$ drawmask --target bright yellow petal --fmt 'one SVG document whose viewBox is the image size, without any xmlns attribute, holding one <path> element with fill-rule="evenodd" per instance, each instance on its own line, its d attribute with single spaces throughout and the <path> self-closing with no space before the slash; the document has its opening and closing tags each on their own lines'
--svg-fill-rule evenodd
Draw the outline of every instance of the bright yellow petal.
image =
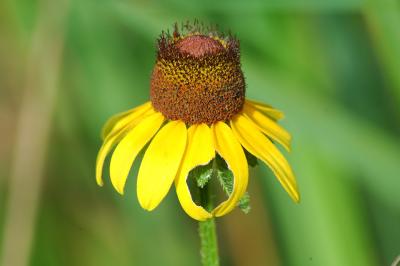
<svg viewBox="0 0 400 266">
<path fill-rule="evenodd" d="M 104 162 L 105 159 L 109 152 L 122 137 L 122 135 L 124 135 L 123 131 L 120 131 L 119 134 L 115 134 L 111 135 L 105 139 L 103 144 L 100 149 L 97 156 L 96 165 L 96 181 L 99 186 L 103 186 L 102 173 Z"/>
<path fill-rule="evenodd" d="M 187 130 L 184 122 L 180 121 L 171 121 L 160 130 L 154 138 L 147 149 L 139 170 L 137 184 L 137 194 L 140 205 L 145 209 L 150 211 L 157 207 L 158 205 L 166 195 L 175 178 L 185 150 L 187 138 Z"/>
<path fill-rule="evenodd" d="M 101 134 L 103 140 L 112 132 L 113 132 L 117 131 L 125 126 L 131 121 L 138 117 L 142 116 L 145 112 L 152 108 L 151 102 L 150 101 L 141 105 L 129 110 L 115 115 L 108 119 L 104 126 L 103 127 Z"/>
<path fill-rule="evenodd" d="M 202 207 L 197 205 L 193 201 L 189 188 L 187 184 L 187 178 L 190 171 L 200 165 L 205 165 L 215 157 L 215 153 L 211 131 L 209 127 L 205 124 L 201 124 L 197 125 L 192 125 L 188 130 L 188 136 L 185 154 L 182 160 L 182 163 L 177 175 L 175 182 L 177 194 L 182 207 L 188 215 L 197 220 L 202 221 L 212 217 L 213 216 Z"/>
<path fill-rule="evenodd" d="M 291 135 L 283 128 L 274 121 L 260 112 L 255 108 L 251 105 L 245 103 L 243 110 L 244 115 L 246 116 L 254 122 L 262 132 L 271 138 L 275 140 L 284 146 L 286 150 L 290 151 Z"/>
<path fill-rule="evenodd" d="M 116 147 L 111 158 L 110 167 L 110 173 L 111 181 L 115 189 L 121 194 L 123 194 L 125 184 L 131 167 L 137 155 L 147 143 L 156 133 L 166 118 L 160 113 L 155 113 L 145 118 L 124 137 Z"/>
<path fill-rule="evenodd" d="M 117 129 L 112 130 L 107 136 L 104 141 L 98 153 L 96 164 L 96 181 L 99 186 L 103 186 L 102 173 L 105 158 L 115 145 L 124 137 L 127 132 L 134 127 L 143 119 L 149 115 L 156 113 L 156 111 L 152 108 L 148 110 L 140 116 L 131 116 L 129 122 L 122 127 Z"/>
<path fill-rule="evenodd" d="M 234 133 L 246 150 L 260 159 L 269 166 L 285 189 L 295 202 L 299 202 L 299 195 L 295 178 L 290 166 L 287 161 L 271 141 L 259 131 L 258 127 L 250 120 L 244 116 L 238 115 L 232 119 L 231 124 Z"/>
<path fill-rule="evenodd" d="M 247 99 L 245 100 L 245 104 L 250 105 L 269 116 L 270 117 L 275 120 L 280 120 L 284 118 L 284 113 L 276 109 L 269 105 L 255 101 Z"/>
<path fill-rule="evenodd" d="M 234 177 L 233 190 L 229 198 L 213 210 L 213 214 L 216 216 L 222 216 L 234 209 L 237 205 L 240 199 L 246 191 L 248 182 L 248 164 L 243 149 L 233 133 L 229 126 L 222 122 L 216 122 L 212 127 L 215 149 L 225 161 L 232 172 Z"/>
</svg>

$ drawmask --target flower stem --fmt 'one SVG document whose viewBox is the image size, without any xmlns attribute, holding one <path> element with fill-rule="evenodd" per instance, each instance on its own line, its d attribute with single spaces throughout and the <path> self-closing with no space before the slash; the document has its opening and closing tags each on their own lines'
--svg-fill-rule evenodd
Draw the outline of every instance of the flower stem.
<svg viewBox="0 0 400 266">
<path fill-rule="evenodd" d="M 201 258 L 203 266 L 219 266 L 218 244 L 217 241 L 216 225 L 214 217 L 205 221 L 199 221 L 199 232 L 201 243 Z M 202 205 L 206 210 L 211 211 L 213 208 L 213 204 L 209 188 L 207 183 L 200 191 L 200 196 Z"/>
</svg>

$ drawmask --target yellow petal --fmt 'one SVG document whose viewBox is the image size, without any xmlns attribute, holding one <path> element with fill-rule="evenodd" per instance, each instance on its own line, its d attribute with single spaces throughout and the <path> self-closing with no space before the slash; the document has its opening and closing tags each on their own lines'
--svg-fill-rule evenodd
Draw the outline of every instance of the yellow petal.
<svg viewBox="0 0 400 266">
<path fill-rule="evenodd" d="M 281 184 L 296 203 L 300 200 L 295 178 L 290 166 L 287 161 L 280 152 L 268 138 L 260 132 L 257 126 L 250 120 L 244 116 L 238 115 L 231 120 L 231 126 L 234 133 L 246 150 L 260 159 L 269 166 L 276 176 Z"/>
<path fill-rule="evenodd" d="M 144 118 L 149 115 L 156 113 L 156 111 L 152 108 L 151 108 L 140 116 L 131 116 L 129 121 L 123 127 L 116 129 L 112 130 L 106 137 L 98 153 L 96 164 L 96 181 L 99 186 L 103 186 L 102 173 L 105 158 L 115 145 L 124 137 L 126 133 L 140 122 Z"/>
<path fill-rule="evenodd" d="M 284 113 L 276 109 L 269 105 L 255 101 L 247 99 L 246 98 L 245 103 L 248 105 L 250 105 L 269 116 L 270 117 L 275 120 L 279 120 L 284 118 Z"/>
<path fill-rule="evenodd" d="M 245 192 L 247 188 L 248 180 L 248 164 L 243 149 L 233 133 L 229 126 L 222 122 L 216 122 L 212 127 L 215 149 L 225 161 L 232 172 L 234 177 L 233 190 L 229 198 L 213 210 L 213 214 L 216 216 L 222 216 L 233 210 L 237 206 L 238 202 Z"/>
<path fill-rule="evenodd" d="M 145 118 L 124 137 L 116 147 L 111 158 L 110 167 L 110 173 L 111 181 L 115 189 L 121 194 L 123 194 L 125 184 L 131 167 L 137 155 L 147 143 L 156 133 L 164 121 L 164 116 L 160 113 L 155 113 Z"/>
<path fill-rule="evenodd" d="M 244 115 L 253 121 L 263 133 L 275 140 L 285 147 L 286 150 L 290 151 L 291 135 L 283 128 L 275 122 L 275 121 L 264 115 L 251 105 L 245 103 L 243 110 Z"/>
<path fill-rule="evenodd" d="M 179 169 L 175 183 L 177 195 L 182 207 L 188 215 L 197 220 L 202 221 L 212 217 L 213 216 L 202 207 L 197 205 L 193 201 L 189 188 L 187 184 L 187 178 L 190 171 L 200 165 L 205 165 L 215 157 L 215 153 L 211 131 L 209 127 L 205 124 L 201 124 L 197 125 L 192 125 L 188 130 L 188 136 L 185 154 L 184 155 L 180 169 Z"/>
<path fill-rule="evenodd" d="M 121 135 L 123 135 L 122 131 L 119 132 L 119 134 L 115 134 L 111 135 L 105 139 L 103 144 L 100 149 L 97 156 L 96 163 L 96 181 L 99 186 L 103 186 L 102 173 L 104 161 L 106 157 L 110 151 L 114 146 L 121 138 Z"/>
<path fill-rule="evenodd" d="M 142 116 L 145 112 L 152 108 L 151 102 L 150 101 L 141 105 L 129 110 L 115 115 L 108 119 L 104 126 L 103 127 L 101 134 L 103 141 L 106 137 L 106 136 L 113 132 L 117 131 L 125 126 L 131 121 L 138 117 Z"/>
<path fill-rule="evenodd" d="M 154 138 L 147 149 L 139 170 L 137 184 L 137 194 L 140 205 L 145 209 L 150 211 L 157 207 L 158 205 L 166 195 L 171 185 L 175 178 L 185 150 L 187 138 L 187 130 L 185 124 L 181 121 L 171 121 L 160 130 Z"/>
</svg>

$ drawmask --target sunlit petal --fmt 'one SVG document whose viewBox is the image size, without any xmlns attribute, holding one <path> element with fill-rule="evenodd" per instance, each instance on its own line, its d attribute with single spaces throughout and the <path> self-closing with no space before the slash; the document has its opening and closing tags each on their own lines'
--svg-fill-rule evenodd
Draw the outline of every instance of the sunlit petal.
<svg viewBox="0 0 400 266">
<path fill-rule="evenodd" d="M 266 116 L 251 105 L 245 103 L 243 110 L 243 114 L 253 121 L 264 134 L 280 143 L 282 145 L 289 151 L 290 149 L 291 135 L 283 128 L 270 118 Z"/>
<path fill-rule="evenodd" d="M 158 130 L 164 121 L 164 116 L 160 113 L 155 113 L 145 118 L 124 137 L 116 147 L 111 158 L 110 167 L 110 173 L 111 181 L 115 189 L 121 194 L 123 194 L 125 183 L 131 167 L 137 155 Z"/>
<path fill-rule="evenodd" d="M 245 104 L 250 105 L 269 116 L 270 117 L 275 120 L 280 120 L 284 118 L 284 113 L 280 111 L 269 105 L 252 100 L 246 99 L 245 102 Z"/>
<path fill-rule="evenodd" d="M 103 141 L 111 132 L 115 132 L 127 125 L 129 122 L 141 116 L 146 113 L 146 111 L 152 109 L 151 102 L 146 102 L 146 103 L 129 110 L 115 115 L 108 119 L 102 129 L 101 134 Z"/>
<path fill-rule="evenodd" d="M 222 122 L 216 122 L 212 127 L 215 149 L 225 161 L 232 172 L 234 177 L 233 190 L 229 198 L 214 209 L 213 213 L 216 216 L 222 216 L 233 210 L 237 206 L 238 202 L 245 192 L 247 188 L 248 180 L 248 164 L 243 149 L 233 133 L 229 126 Z"/>
<path fill-rule="evenodd" d="M 99 186 L 103 186 L 102 173 L 105 158 L 108 154 L 119 141 L 128 133 L 130 129 L 134 128 L 140 121 L 149 115 L 156 113 L 156 111 L 152 108 L 151 108 L 140 116 L 132 116 L 128 123 L 126 123 L 123 127 L 114 130 L 107 135 L 98 153 L 96 161 L 96 181 Z"/>
<path fill-rule="evenodd" d="M 209 127 L 205 124 L 199 124 L 197 125 L 192 125 L 188 130 L 188 136 L 185 154 L 182 160 L 182 163 L 175 182 L 177 195 L 182 206 L 186 213 L 194 219 L 202 221 L 212 217 L 213 216 L 202 207 L 195 204 L 193 200 L 187 184 L 187 178 L 190 171 L 200 165 L 204 165 L 211 161 L 215 157 L 215 153 L 211 131 Z"/>
<path fill-rule="evenodd" d="M 244 147 L 245 149 L 268 165 L 274 173 L 284 188 L 296 203 L 300 200 L 295 178 L 291 168 L 287 161 L 271 141 L 264 135 L 260 131 L 257 126 L 250 120 L 244 116 L 238 115 L 231 120 L 231 126 L 234 133 Z"/>
<path fill-rule="evenodd" d="M 123 130 L 118 132 L 118 134 L 114 134 L 109 136 L 105 139 L 103 144 L 100 149 L 97 156 L 96 163 L 96 181 L 99 186 L 103 186 L 102 172 L 103 170 L 104 161 L 106 157 L 111 150 L 118 142 L 123 137 L 124 133 L 124 131 Z"/>
<path fill-rule="evenodd" d="M 184 122 L 180 121 L 171 121 L 162 128 L 156 135 L 147 149 L 139 170 L 137 184 L 137 193 L 140 205 L 147 210 L 153 210 L 167 194 L 169 189 L 175 178 L 185 150 L 187 138 L 187 130 Z"/>
</svg>

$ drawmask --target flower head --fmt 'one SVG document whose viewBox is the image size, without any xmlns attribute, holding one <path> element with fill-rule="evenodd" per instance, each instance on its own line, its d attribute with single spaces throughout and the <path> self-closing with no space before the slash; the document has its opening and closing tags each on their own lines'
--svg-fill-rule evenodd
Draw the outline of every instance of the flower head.
<svg viewBox="0 0 400 266">
<path fill-rule="evenodd" d="M 140 166 L 137 179 L 137 193 L 140 205 L 147 210 L 152 210 L 157 207 L 174 183 L 179 200 L 186 213 L 196 220 L 204 220 L 213 216 L 222 216 L 234 209 L 246 191 L 248 182 L 248 164 L 245 154 L 245 150 L 267 164 L 294 201 L 300 201 L 295 179 L 291 167 L 272 141 L 276 141 L 289 151 L 291 135 L 276 123 L 284 114 L 268 105 L 245 99 L 245 83 L 240 63 L 239 44 L 238 40 L 231 36 L 224 36 L 214 31 L 203 31 L 197 24 L 193 27 L 186 27 L 186 33 L 181 33 L 176 26 L 173 35 L 163 33 L 158 41 L 157 60 L 152 74 L 150 90 L 150 101 L 140 106 L 113 117 L 104 125 L 103 134 L 104 142 L 98 154 L 96 169 L 97 184 L 103 185 L 102 170 L 105 158 L 113 150 L 110 163 L 110 175 L 112 184 L 119 193 L 123 194 L 128 174 L 133 163 L 139 152 L 149 143 Z M 233 185 L 228 199 L 219 204 L 214 210 L 208 211 L 194 202 L 187 183 L 188 174 L 198 166 L 206 165 L 218 155 L 223 159 L 233 175 Z"/>
<path fill-rule="evenodd" d="M 151 83 L 150 99 L 155 109 L 163 113 L 168 119 L 184 121 L 189 124 L 212 123 L 229 120 L 243 108 L 245 93 L 245 84 L 240 65 L 239 42 L 230 36 L 224 40 L 217 36 L 201 34 L 197 32 L 182 36 L 175 30 L 174 38 L 163 35 L 159 41 L 159 47 L 156 64 L 154 68 Z"/>
</svg>

